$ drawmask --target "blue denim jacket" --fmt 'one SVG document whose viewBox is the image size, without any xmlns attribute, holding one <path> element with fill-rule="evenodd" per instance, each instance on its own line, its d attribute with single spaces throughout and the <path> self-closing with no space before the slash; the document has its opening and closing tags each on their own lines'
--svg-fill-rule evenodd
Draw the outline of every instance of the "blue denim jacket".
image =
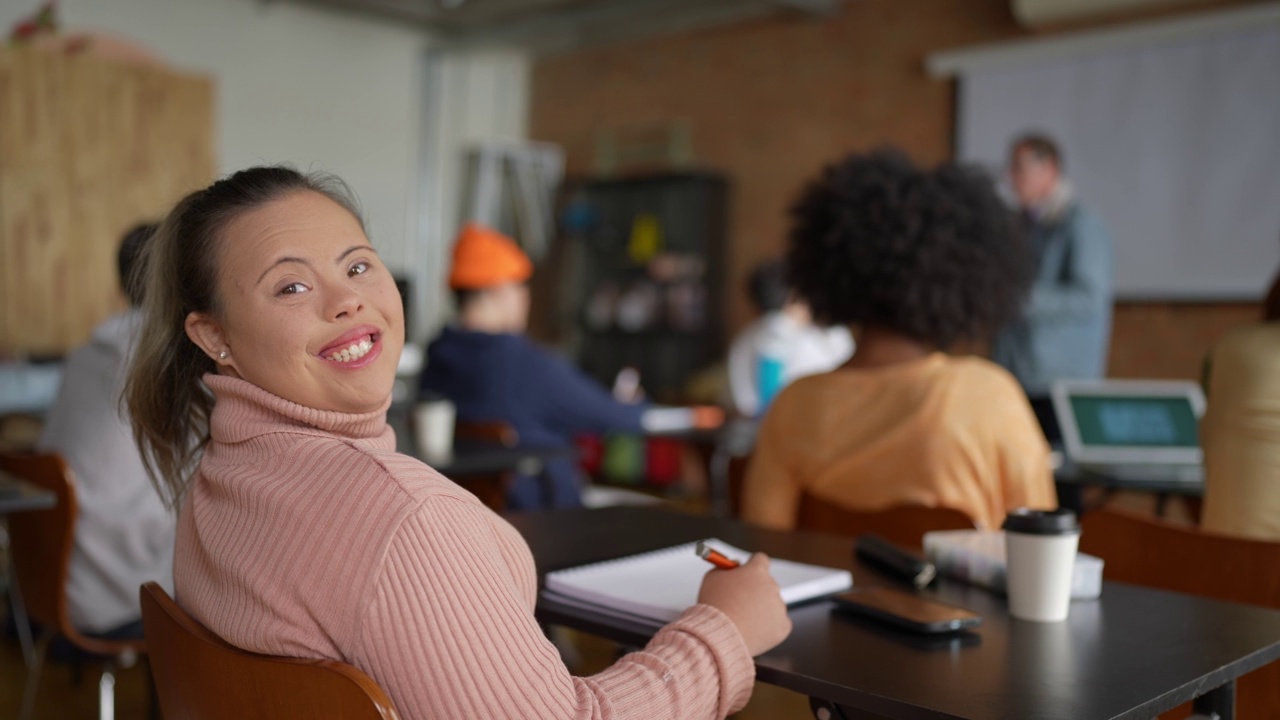
<svg viewBox="0 0 1280 720">
<path fill-rule="evenodd" d="M 1000 333 L 993 348 L 994 359 L 1015 375 L 1030 396 L 1045 396 L 1056 379 L 1093 379 L 1105 376 L 1113 310 L 1112 252 L 1109 234 L 1098 217 L 1078 203 L 1072 203 L 1055 220 L 1033 223 L 1029 233 L 1037 264 L 1036 277 L 1021 319 Z"/>
</svg>

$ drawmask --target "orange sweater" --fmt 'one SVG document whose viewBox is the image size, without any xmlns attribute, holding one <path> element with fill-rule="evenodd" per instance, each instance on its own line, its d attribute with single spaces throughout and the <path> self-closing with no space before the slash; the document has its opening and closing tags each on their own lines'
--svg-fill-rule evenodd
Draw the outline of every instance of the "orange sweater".
<svg viewBox="0 0 1280 720">
<path fill-rule="evenodd" d="M 1236 328 L 1227 333 L 1212 352 L 1208 390 L 1208 405 L 1200 427 L 1206 476 L 1201 527 L 1214 532 L 1257 540 L 1280 541 L 1280 443 L 1280 323 L 1269 322 Z"/>
<path fill-rule="evenodd" d="M 386 690 L 404 718 L 718 718 L 742 707 L 750 696 L 755 669 L 739 631 L 718 609 L 698 604 L 658 633 L 645 649 L 628 655 L 603 672 L 588 678 L 572 677 L 535 621 L 536 573 L 528 546 L 512 527 L 469 494 L 418 461 L 394 452 L 394 438 L 382 411 L 359 415 L 314 410 L 282 399 L 242 380 L 209 375 L 204 379 L 216 397 L 210 442 L 180 512 L 175 558 L 177 601 L 210 629 L 237 646 L 262 653 L 342 660 L 363 669 Z"/>
<path fill-rule="evenodd" d="M 875 511 L 903 503 L 947 507 L 967 513 L 980 528 L 998 528 L 1008 510 L 1020 506 L 1056 508 L 1056 495 L 1049 463 L 1049 448 L 1023 392 L 1008 373 L 991 362 L 976 358 L 954 358 L 938 353 L 917 361 L 876 369 L 844 369 L 796 381 L 778 396 L 764 419 L 743 492 L 743 516 L 749 522 L 785 530 L 795 526 L 800 498 L 805 493 L 854 510 Z"/>
</svg>

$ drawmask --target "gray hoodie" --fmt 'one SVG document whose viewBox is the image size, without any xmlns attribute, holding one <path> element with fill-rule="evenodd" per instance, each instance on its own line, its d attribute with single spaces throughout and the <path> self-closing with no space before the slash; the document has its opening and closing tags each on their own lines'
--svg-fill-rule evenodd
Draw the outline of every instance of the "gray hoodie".
<svg viewBox="0 0 1280 720">
<path fill-rule="evenodd" d="M 1030 226 L 1029 238 L 1038 267 L 1022 320 L 1003 331 L 994 345 L 994 359 L 1014 374 L 1030 396 L 1047 396 L 1055 379 L 1096 379 L 1105 376 L 1113 307 L 1111 240 L 1100 219 L 1077 201 L 1066 184 L 1060 194 Z"/>
<path fill-rule="evenodd" d="M 48 412 L 39 448 L 61 454 L 71 469 L 79 507 L 68 584 L 69 619 L 81 632 L 100 633 L 140 620 L 139 585 L 155 579 L 172 594 L 172 566 L 175 517 L 167 510 L 149 481 L 120 402 L 134 337 L 141 322 L 137 311 L 132 311 L 109 317 L 94 330 L 90 342 L 71 353 L 66 360 L 57 399 Z"/>
</svg>

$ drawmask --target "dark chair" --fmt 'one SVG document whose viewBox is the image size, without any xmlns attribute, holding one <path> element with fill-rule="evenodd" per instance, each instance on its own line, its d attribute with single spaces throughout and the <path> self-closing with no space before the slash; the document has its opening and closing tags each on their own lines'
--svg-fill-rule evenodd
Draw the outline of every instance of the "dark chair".
<svg viewBox="0 0 1280 720">
<path fill-rule="evenodd" d="M 465 421 L 458 421 L 455 426 L 454 438 L 456 444 L 490 445 L 506 448 L 515 448 L 519 442 L 519 435 L 511 425 L 502 421 L 471 422 Z M 452 480 L 475 495 L 489 508 L 500 513 L 506 509 L 507 492 L 515 477 L 515 472 L 502 472 L 453 477 Z"/>
<path fill-rule="evenodd" d="M 855 537 L 867 533 L 877 534 L 896 544 L 910 548 L 921 548 L 924 533 L 933 531 L 971 529 L 975 527 L 972 519 L 960 511 L 948 508 L 913 505 L 900 505 L 881 511 L 867 512 L 848 509 L 807 494 L 802 497 L 797 518 L 797 529 Z"/>
<path fill-rule="evenodd" d="M 155 583 L 146 583 L 141 590 L 142 615 L 161 707 L 165 720 L 250 720 L 258 718 L 277 720 L 309 720 L 313 718 L 331 718 L 337 720 L 398 720 L 398 714 L 383 689 L 363 672 L 348 664 L 331 660 L 276 657 L 248 652 L 228 644 L 190 616 Z"/>
<path fill-rule="evenodd" d="M 1158 519 L 1116 509 L 1104 509 L 1089 513 L 1082 520 L 1081 551 L 1104 559 L 1106 579 L 1217 599 L 1280 608 L 1280 543 L 1230 537 L 1172 524 Z M 1280 717 L 1280 664 L 1274 663 L 1241 677 L 1238 686 L 1238 718 L 1264 720 Z M 1185 718 L 1190 712 L 1190 705 L 1165 714 L 1163 718 Z"/>
<path fill-rule="evenodd" d="M 508 448 L 517 446 L 519 442 L 519 436 L 516 430 L 510 424 L 503 421 L 491 421 L 479 422 L 457 421 L 455 428 L 455 441 L 483 443 L 489 443 Z"/>
<path fill-rule="evenodd" d="M 41 671 L 50 642 L 59 635 L 85 656 L 81 659 L 101 663 L 103 669 L 99 684 L 100 717 L 107 718 L 114 716 L 115 669 L 131 667 L 147 648 L 142 640 L 106 640 L 83 633 L 74 627 L 69 619 L 66 589 L 78 509 L 75 489 L 66 462 L 56 454 L 20 454 L 0 453 L 0 469 L 54 494 L 58 501 L 52 509 L 12 514 L 8 520 L 10 541 L 13 553 L 13 571 L 28 615 L 40 627 L 35 663 L 29 672 L 19 718 L 26 720 L 32 714 Z"/>
</svg>

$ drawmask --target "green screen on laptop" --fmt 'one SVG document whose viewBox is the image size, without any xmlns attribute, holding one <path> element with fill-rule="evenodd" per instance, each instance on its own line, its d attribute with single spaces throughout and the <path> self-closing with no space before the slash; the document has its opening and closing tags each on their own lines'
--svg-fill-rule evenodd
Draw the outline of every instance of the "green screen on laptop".
<svg viewBox="0 0 1280 720">
<path fill-rule="evenodd" d="M 1194 447 L 1198 446 L 1198 422 L 1191 403 L 1186 397 L 1169 397 L 1098 395 L 1072 395 L 1070 399 L 1082 445 L 1098 446 Z"/>
</svg>

